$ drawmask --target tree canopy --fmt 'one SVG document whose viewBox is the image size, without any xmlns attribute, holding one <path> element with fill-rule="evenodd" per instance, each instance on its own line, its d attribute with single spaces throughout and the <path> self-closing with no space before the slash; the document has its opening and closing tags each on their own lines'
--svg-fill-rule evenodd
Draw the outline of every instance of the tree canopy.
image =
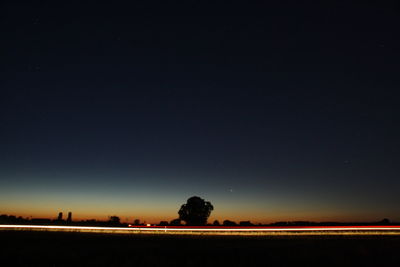
<svg viewBox="0 0 400 267">
<path fill-rule="evenodd" d="M 178 213 L 180 219 L 186 222 L 186 225 L 197 226 L 206 225 L 208 217 L 210 216 L 212 210 L 214 209 L 211 203 L 197 196 L 193 196 L 187 200 L 187 203 L 182 205 Z"/>
</svg>

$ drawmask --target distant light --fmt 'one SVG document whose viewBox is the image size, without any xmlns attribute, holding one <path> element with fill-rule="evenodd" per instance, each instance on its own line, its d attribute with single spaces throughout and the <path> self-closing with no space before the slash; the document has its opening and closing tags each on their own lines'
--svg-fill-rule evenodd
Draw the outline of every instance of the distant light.
<svg viewBox="0 0 400 267">
<path fill-rule="evenodd" d="M 151 224 L 146 224 L 146 226 L 151 226 Z"/>
</svg>

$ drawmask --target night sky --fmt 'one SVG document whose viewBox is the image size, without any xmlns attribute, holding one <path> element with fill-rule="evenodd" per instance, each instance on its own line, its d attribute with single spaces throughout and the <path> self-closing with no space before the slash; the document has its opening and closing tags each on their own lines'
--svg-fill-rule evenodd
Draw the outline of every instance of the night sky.
<svg viewBox="0 0 400 267">
<path fill-rule="evenodd" d="M 301 5 L 285 1 L 277 6 L 263 0 L 252 4 L 225 2 L 188 1 L 178 2 L 130 1 L 136 4 L 119 4 L 113 1 L 106 5 L 91 2 L 72 5 L 67 1 L 33 1 L 25 5 L 17 1 L 2 1 L 0 8 L 0 214 L 55 218 L 59 211 L 72 212 L 75 219 L 97 218 L 104 219 L 112 215 L 120 216 L 123 222 L 138 218 L 152 223 L 177 218 L 180 205 L 195 194 L 211 202 L 215 208 L 210 219 L 260 222 L 264 223 L 289 220 L 338 221 L 377 221 L 386 218 L 400 222 L 400 123 L 399 119 L 400 57 L 400 5 L 366 4 Z"/>
</svg>

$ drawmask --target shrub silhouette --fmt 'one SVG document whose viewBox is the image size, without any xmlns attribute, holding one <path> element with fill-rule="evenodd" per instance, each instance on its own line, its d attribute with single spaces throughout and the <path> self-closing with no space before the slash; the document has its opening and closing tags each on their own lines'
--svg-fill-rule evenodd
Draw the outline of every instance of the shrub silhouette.
<svg viewBox="0 0 400 267">
<path fill-rule="evenodd" d="M 181 223 L 181 219 L 178 218 L 176 219 L 171 220 L 170 225 L 173 226 L 181 226 L 182 224 Z"/>
<path fill-rule="evenodd" d="M 120 223 L 120 218 L 117 216 L 110 216 L 109 219 L 108 224 L 113 225 L 119 225 Z"/>
<path fill-rule="evenodd" d="M 254 224 L 249 221 L 240 221 L 239 224 L 241 226 L 253 226 Z"/>
<path fill-rule="evenodd" d="M 224 220 L 223 222 L 223 226 L 237 226 L 237 224 L 233 221 L 228 220 Z"/>
<path fill-rule="evenodd" d="M 201 198 L 196 196 L 193 196 L 187 200 L 187 203 L 182 205 L 178 213 L 180 219 L 186 222 L 186 225 L 197 226 L 206 225 L 208 217 L 213 209 L 212 203 L 205 201 Z"/>
</svg>

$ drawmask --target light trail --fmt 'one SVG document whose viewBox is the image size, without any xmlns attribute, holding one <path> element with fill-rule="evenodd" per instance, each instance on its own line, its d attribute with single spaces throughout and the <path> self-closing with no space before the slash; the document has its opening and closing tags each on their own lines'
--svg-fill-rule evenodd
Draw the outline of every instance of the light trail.
<svg viewBox="0 0 400 267">
<path fill-rule="evenodd" d="M 286 234 L 294 235 L 299 234 L 317 234 L 321 235 L 328 234 L 389 234 L 400 235 L 400 226 L 316 226 L 310 227 L 306 226 L 290 227 L 196 227 L 174 226 L 142 226 L 120 227 L 99 227 L 77 226 L 34 225 L 0 225 L 0 230 L 10 230 L 21 231 L 25 230 L 44 231 L 78 232 L 109 233 L 122 233 L 127 234 L 150 233 L 187 234 L 217 234 L 224 235 L 228 234 L 235 235 L 235 234 L 242 235 L 244 234 L 253 235 Z"/>
</svg>

